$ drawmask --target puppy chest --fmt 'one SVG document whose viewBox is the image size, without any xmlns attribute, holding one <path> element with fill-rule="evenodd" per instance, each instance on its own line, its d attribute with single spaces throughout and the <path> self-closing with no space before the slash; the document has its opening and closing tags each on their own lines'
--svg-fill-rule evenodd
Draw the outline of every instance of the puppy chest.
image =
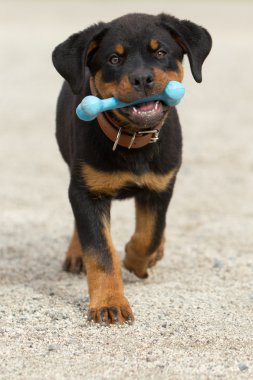
<svg viewBox="0 0 253 380">
<path fill-rule="evenodd" d="M 172 170 L 165 174 L 157 174 L 153 172 L 147 172 L 141 175 L 137 175 L 131 172 L 124 171 L 110 172 L 105 172 L 98 170 L 87 164 L 83 164 L 82 169 L 82 177 L 85 184 L 91 192 L 108 195 L 115 196 L 119 193 L 118 192 L 125 188 L 134 186 L 146 188 L 158 192 L 166 190 L 167 187 L 176 174 L 176 169 L 172 169 Z"/>
</svg>

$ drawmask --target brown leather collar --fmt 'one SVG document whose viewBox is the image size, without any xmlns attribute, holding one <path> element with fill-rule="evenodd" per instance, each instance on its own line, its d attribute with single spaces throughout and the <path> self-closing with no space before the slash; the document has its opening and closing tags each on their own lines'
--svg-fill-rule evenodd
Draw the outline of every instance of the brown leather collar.
<svg viewBox="0 0 253 380">
<path fill-rule="evenodd" d="M 117 126 L 111 119 L 108 114 L 104 113 L 98 113 L 97 120 L 99 125 L 101 129 L 108 138 L 113 142 L 114 142 L 112 150 L 116 150 L 117 145 L 130 149 L 134 149 L 144 147 L 150 143 L 154 143 L 158 141 L 159 137 L 159 132 L 162 127 L 164 120 L 153 130 L 142 130 L 134 132 L 124 130 L 124 126 L 122 127 Z M 92 95 L 97 96 L 97 93 L 94 82 L 94 80 L 91 76 L 90 81 L 90 87 Z"/>
<path fill-rule="evenodd" d="M 146 146 L 147 144 L 156 142 L 159 138 L 159 132 L 162 126 L 162 125 L 153 130 L 144 130 L 131 133 L 130 131 L 124 131 L 122 127 L 118 128 L 113 125 L 106 114 L 107 113 L 100 113 L 97 117 L 98 123 L 100 127 L 104 133 L 110 140 L 114 142 L 113 148 L 111 149 L 115 150 L 118 145 L 125 147 L 129 149 L 134 148 L 140 148 Z"/>
</svg>

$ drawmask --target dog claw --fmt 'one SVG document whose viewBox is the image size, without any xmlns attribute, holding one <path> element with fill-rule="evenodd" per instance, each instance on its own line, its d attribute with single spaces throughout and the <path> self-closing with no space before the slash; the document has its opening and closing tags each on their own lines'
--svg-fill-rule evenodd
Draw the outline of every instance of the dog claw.
<svg viewBox="0 0 253 380">
<path fill-rule="evenodd" d="M 87 319 L 89 322 L 93 322 L 98 323 L 105 325 L 114 324 L 125 324 L 123 323 L 132 324 L 134 321 L 134 317 L 131 309 L 130 306 L 121 306 L 123 307 L 116 306 L 113 306 L 109 307 L 105 307 L 99 308 L 97 309 L 93 308 L 89 310 Z"/>
</svg>

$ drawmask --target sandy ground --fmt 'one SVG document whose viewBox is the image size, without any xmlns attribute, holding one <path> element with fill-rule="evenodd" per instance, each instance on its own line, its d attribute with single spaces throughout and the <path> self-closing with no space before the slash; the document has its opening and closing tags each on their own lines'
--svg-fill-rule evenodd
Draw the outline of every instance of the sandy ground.
<svg viewBox="0 0 253 380">
<path fill-rule="evenodd" d="M 252 231 L 253 203 L 253 176 L 252 79 L 253 53 L 252 44 L 253 26 L 252 22 L 253 4 L 241 2 L 203 2 L 135 1 L 122 2 L 110 1 L 1 1 L 0 13 L 1 147 L 0 151 L 1 173 L 0 202 L 0 379 L 179 379 L 253 379 L 253 235 Z M 168 216 L 166 257 L 150 274 L 148 280 L 142 281 L 123 270 L 126 293 L 135 313 L 136 321 L 133 326 L 115 327 L 102 327 L 87 324 L 85 317 L 88 305 L 88 296 L 85 275 L 75 276 L 62 272 L 61 267 L 71 233 L 73 220 L 67 196 L 68 172 L 58 152 L 54 137 L 55 102 L 62 81 L 52 66 L 50 55 L 53 47 L 71 34 L 98 20 L 108 20 L 130 11 L 144 11 L 155 14 L 164 11 L 182 18 L 188 18 L 207 27 L 214 38 L 214 48 L 204 67 L 204 83 L 198 86 L 191 77 L 187 60 L 185 62 L 187 94 L 179 107 L 184 133 L 184 161 Z M 123 248 L 134 227 L 133 202 L 116 202 L 113 207 L 113 237 L 119 253 L 123 258 Z"/>
</svg>

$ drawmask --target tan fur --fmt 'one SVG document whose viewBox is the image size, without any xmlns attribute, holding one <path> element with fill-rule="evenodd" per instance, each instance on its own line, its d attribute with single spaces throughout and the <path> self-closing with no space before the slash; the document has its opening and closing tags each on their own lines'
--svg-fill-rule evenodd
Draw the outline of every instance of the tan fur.
<svg viewBox="0 0 253 380">
<path fill-rule="evenodd" d="M 128 75 L 123 75 L 121 79 L 117 85 L 116 93 L 119 100 L 126 102 L 132 102 L 130 101 L 136 100 L 136 95 L 134 90 L 129 80 Z"/>
<path fill-rule="evenodd" d="M 92 41 L 89 45 L 87 51 L 87 57 L 92 51 L 93 50 L 98 47 L 98 45 L 96 41 Z"/>
<path fill-rule="evenodd" d="M 184 71 L 183 64 L 179 61 L 177 61 L 178 67 L 178 79 L 176 79 L 180 82 L 182 82 L 184 77 Z"/>
<path fill-rule="evenodd" d="M 76 229 L 75 227 L 73 233 L 70 243 L 67 254 L 68 257 L 71 257 L 82 256 L 82 250 L 79 239 Z"/>
<path fill-rule="evenodd" d="M 156 174 L 152 172 L 148 172 L 141 175 L 137 175 L 133 173 L 129 172 L 113 172 L 109 173 L 98 170 L 87 164 L 82 164 L 82 174 L 86 184 L 91 192 L 100 193 L 111 195 L 113 196 L 117 194 L 119 190 L 130 184 L 149 188 L 150 190 L 159 192 L 165 190 L 170 182 L 174 177 L 177 171 L 177 168 L 172 169 L 172 170 L 165 174 Z"/>
<path fill-rule="evenodd" d="M 150 245 L 153 237 L 154 232 L 154 228 L 156 221 L 156 216 L 153 211 L 149 207 L 145 208 L 141 207 L 136 203 L 136 226 L 135 233 L 132 239 L 135 246 L 135 250 L 137 251 L 139 256 L 145 256 Z"/>
<path fill-rule="evenodd" d="M 66 254 L 65 262 L 64 264 L 65 270 L 75 273 L 80 270 L 84 272 L 86 272 L 84 262 L 84 256 L 79 239 L 76 228 L 74 228 L 73 234 L 70 242 L 68 250 Z M 77 268 L 77 263 L 80 268 Z"/>
<path fill-rule="evenodd" d="M 119 55 L 123 55 L 125 51 L 125 49 L 123 45 L 119 43 L 120 44 L 117 44 L 115 48 L 115 52 Z"/>
<path fill-rule="evenodd" d="M 155 68 L 153 69 L 154 75 L 154 81 L 160 85 L 161 89 L 162 90 L 158 91 L 156 92 L 161 92 L 169 82 L 173 80 L 177 81 L 182 82 L 183 78 L 183 73 L 184 75 L 183 68 L 181 62 L 177 61 L 178 65 L 178 71 L 172 71 L 170 70 L 166 72 L 157 68 Z"/>
<path fill-rule="evenodd" d="M 116 97 L 116 94 L 117 84 L 114 80 L 114 82 L 105 83 L 104 80 L 103 82 L 102 73 L 100 69 L 96 74 L 94 80 L 95 78 L 95 86 L 102 98 Z"/>
<path fill-rule="evenodd" d="M 151 49 L 154 50 L 158 49 L 159 45 L 158 41 L 155 39 L 151 39 L 150 44 Z"/>
<path fill-rule="evenodd" d="M 126 253 L 124 261 L 124 266 L 130 271 L 134 272 L 138 277 L 143 278 L 148 277 L 147 269 L 155 265 L 157 260 L 161 259 L 163 255 L 164 249 L 164 245 L 165 239 L 163 235 L 159 246 L 156 251 L 149 255 L 149 248 L 151 244 L 154 237 L 154 230 L 157 216 L 150 207 L 144 208 L 136 203 L 136 224 L 135 233 L 125 247 Z"/>
<path fill-rule="evenodd" d="M 110 310 L 111 307 L 117 309 L 118 315 L 118 322 L 123 323 L 130 315 L 133 321 L 134 318 L 130 306 L 124 295 L 120 261 L 112 242 L 110 231 L 110 226 L 108 221 L 105 217 L 102 219 L 103 227 L 103 233 L 106 240 L 112 262 L 112 267 L 110 271 L 104 271 L 98 263 L 96 257 L 99 253 L 86 251 L 85 260 L 90 299 L 90 309 L 89 313 L 96 322 L 102 322 L 102 317 L 101 310 L 106 309 L 105 322 L 109 322 L 114 323 L 113 314 Z"/>
<path fill-rule="evenodd" d="M 127 75 L 123 76 L 119 83 L 115 81 L 107 83 L 104 82 L 102 76 L 102 72 L 98 71 L 95 76 L 95 86 L 102 98 L 106 98 L 115 97 L 120 100 L 125 102 L 129 102 L 133 100 L 133 91 L 134 91 L 131 84 L 130 83 Z"/>
<path fill-rule="evenodd" d="M 95 86 L 102 98 L 116 97 L 118 99 L 126 103 L 131 102 L 136 100 L 136 92 L 133 87 L 129 81 L 128 75 L 124 75 L 120 81 L 118 82 L 115 81 L 107 83 L 104 82 L 102 76 L 102 72 L 98 71 L 95 76 Z M 154 86 L 148 95 L 149 96 L 162 92 L 166 86 L 171 80 L 175 80 L 181 82 L 183 79 L 183 68 L 182 64 L 178 61 L 178 71 L 168 71 L 166 72 L 157 68 L 153 68 L 154 78 Z M 119 118 L 122 119 L 122 117 Z"/>
</svg>

